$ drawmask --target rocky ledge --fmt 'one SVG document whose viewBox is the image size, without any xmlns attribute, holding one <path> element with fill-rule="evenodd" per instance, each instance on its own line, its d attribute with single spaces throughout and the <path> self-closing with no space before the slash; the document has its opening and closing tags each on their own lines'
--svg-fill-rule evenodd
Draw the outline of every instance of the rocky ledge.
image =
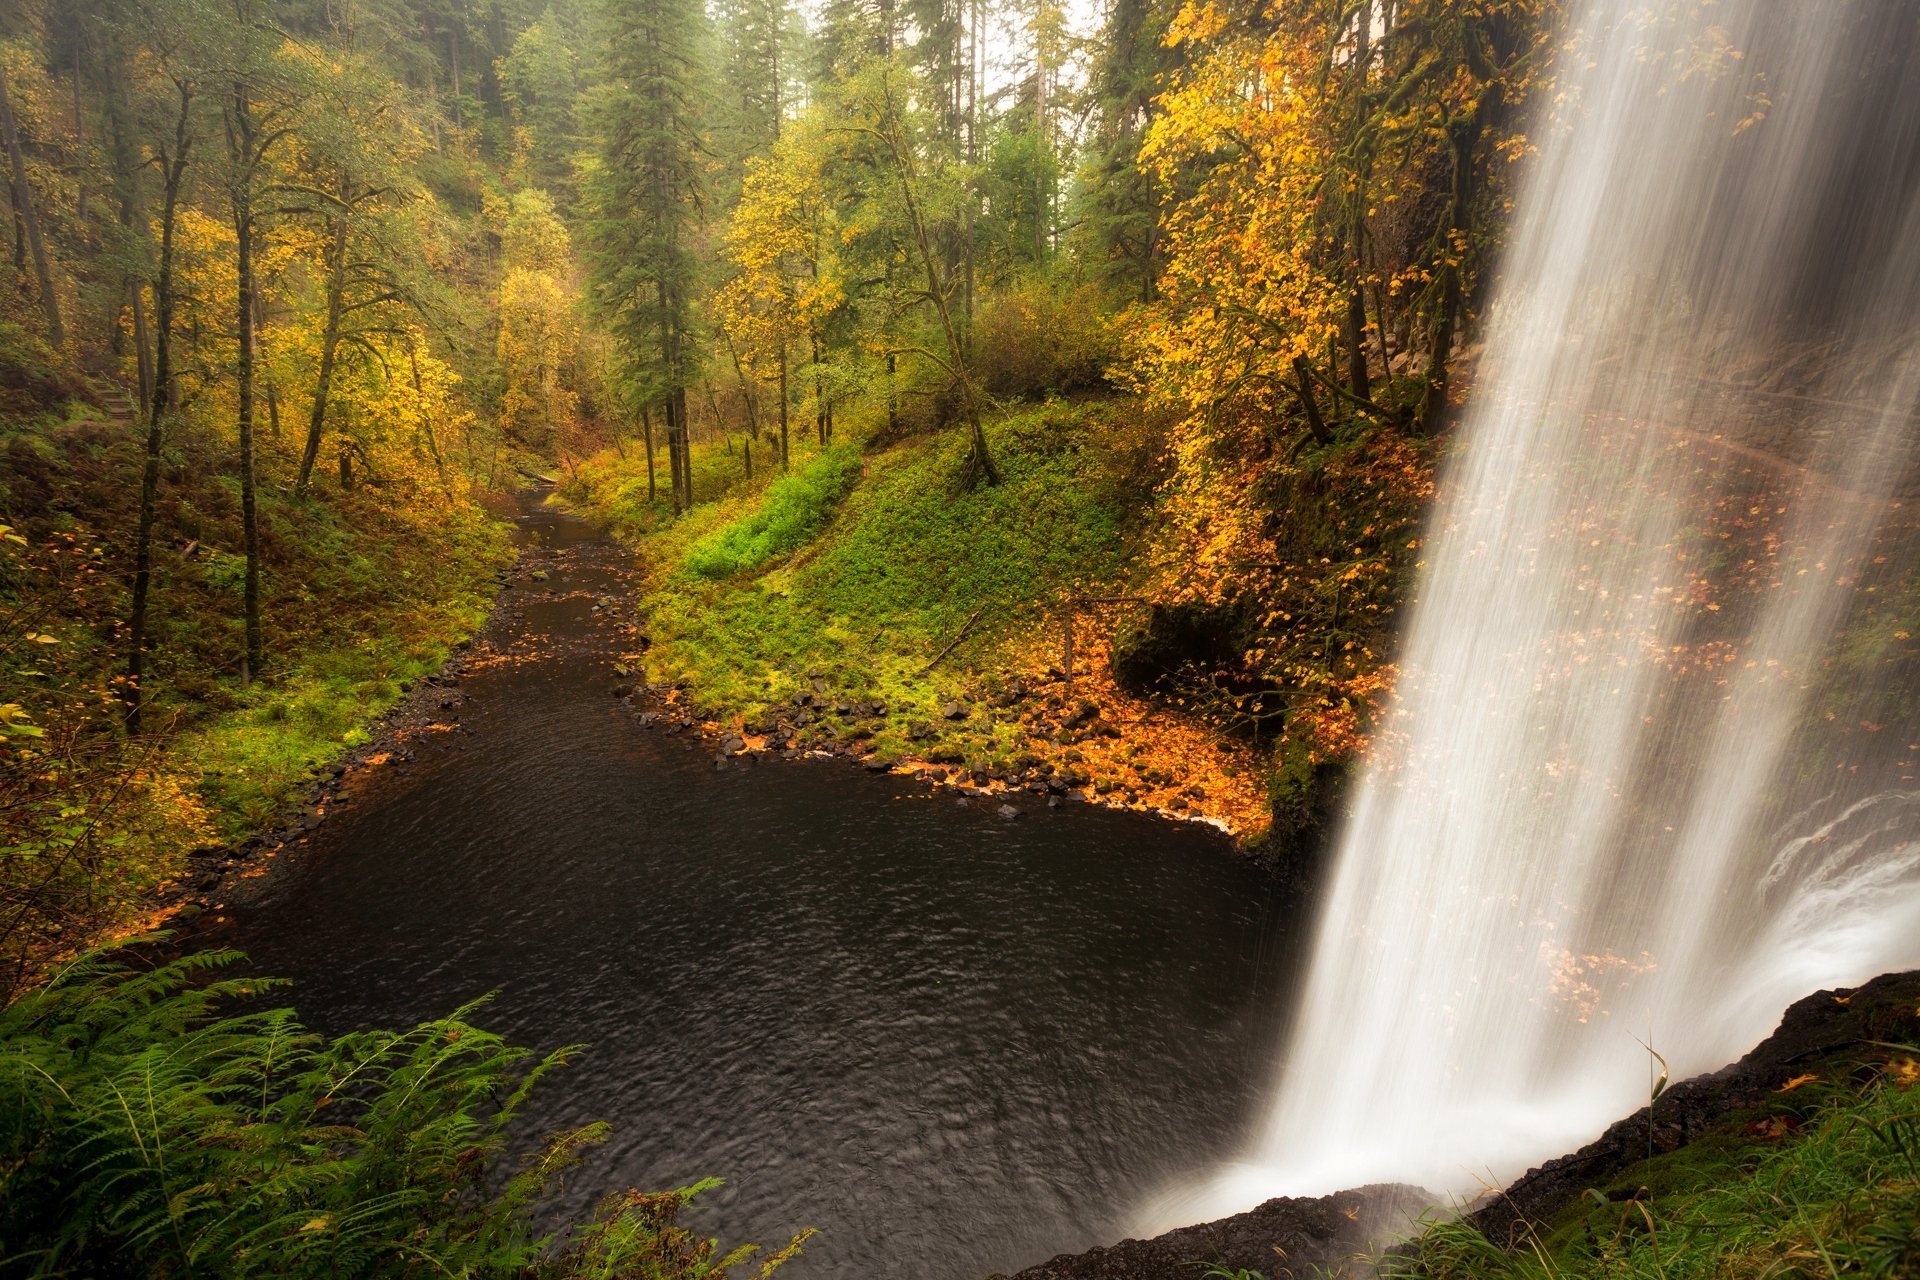
<svg viewBox="0 0 1920 1280">
<path fill-rule="evenodd" d="M 1435 1198 L 1428 1190 L 1399 1184 L 1380 1184 L 1313 1198 L 1276 1198 L 1246 1212 L 1212 1222 L 1177 1229 L 1148 1240 L 1132 1240 L 1056 1258 L 1019 1272 L 1010 1280 L 1196 1280 L 1207 1264 L 1258 1271 L 1267 1277 L 1371 1275 L 1371 1260 L 1396 1240 L 1404 1238 Z"/>
<path fill-rule="evenodd" d="M 1920 971 L 1882 976 L 1860 987 L 1817 992 L 1790 1006 L 1776 1031 L 1737 1063 L 1666 1089 L 1655 1104 L 1613 1124 L 1594 1142 L 1532 1170 L 1503 1191 L 1486 1198 L 1469 1218 L 1491 1241 L 1511 1247 L 1565 1209 L 1589 1188 L 1604 1186 L 1653 1152 L 1667 1153 L 1693 1142 L 1732 1114 L 1761 1106 L 1787 1082 L 1821 1064 L 1844 1069 L 1874 1045 L 1913 1042 L 1920 1027 Z M 1317 1198 L 1279 1198 L 1232 1217 L 1054 1259 L 1018 1272 L 1011 1280 L 1193 1280 L 1209 1265 L 1257 1271 L 1273 1280 L 1292 1277 L 1373 1275 L 1375 1259 L 1395 1240 L 1405 1238 L 1437 1198 L 1417 1188 L 1388 1183 Z"/>
</svg>

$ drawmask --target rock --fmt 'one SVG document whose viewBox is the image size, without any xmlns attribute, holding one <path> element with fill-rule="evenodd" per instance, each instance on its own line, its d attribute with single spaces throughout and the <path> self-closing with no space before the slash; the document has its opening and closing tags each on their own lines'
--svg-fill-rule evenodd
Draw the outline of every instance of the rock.
<svg viewBox="0 0 1920 1280">
<path fill-rule="evenodd" d="M 1148 1240 L 1130 1240 L 1078 1254 L 1062 1255 L 1014 1274 L 1011 1280 L 1194 1280 L 1210 1263 L 1231 1272 L 1242 1269 L 1270 1276 L 1351 1275 L 1351 1260 L 1378 1251 L 1380 1241 L 1411 1232 L 1417 1218 L 1438 1200 L 1430 1192 L 1400 1184 L 1374 1185 L 1317 1198 L 1276 1198 L 1244 1213 L 1209 1223 L 1179 1228 Z"/>
<path fill-rule="evenodd" d="M 906 735 L 909 740 L 917 742 L 923 741 L 932 736 L 933 732 L 932 727 L 924 722 L 913 722 L 906 727 Z"/>
<path fill-rule="evenodd" d="M 1050 809 L 1056 809 L 1060 807 L 1061 803 L 1060 797 L 1056 796 L 1050 796 L 1047 801 L 1047 807 Z"/>
<path fill-rule="evenodd" d="M 208 872 L 195 878 L 194 886 L 197 891 L 208 892 L 217 888 L 220 883 L 220 876 L 214 873 Z"/>
<path fill-rule="evenodd" d="M 613 697 L 618 698 L 626 698 L 632 696 L 633 690 L 631 686 L 622 684 L 614 686 L 611 691 Z"/>
<path fill-rule="evenodd" d="M 969 713 L 966 707 L 956 701 L 949 701 L 941 708 L 941 716 L 948 721 L 961 721 L 966 719 Z"/>
<path fill-rule="evenodd" d="M 721 742 L 720 749 L 723 756 L 729 758 L 738 756 L 746 750 L 746 744 L 743 738 L 738 735 L 730 735 Z"/>
<path fill-rule="evenodd" d="M 1100 709 L 1097 703 L 1083 699 L 1062 723 L 1065 729 L 1077 729 L 1089 724 L 1099 716 Z"/>
<path fill-rule="evenodd" d="M 1005 820 L 1015 820 L 1022 816 L 1021 810 L 1011 804 L 1003 804 L 996 810 L 999 817 Z"/>
<path fill-rule="evenodd" d="M 899 763 L 896 758 L 889 756 L 874 756 L 869 758 L 864 762 L 864 766 L 868 771 L 876 773 L 887 773 L 892 771 Z"/>
<path fill-rule="evenodd" d="M 549 571 L 543 569 L 532 571 L 528 576 L 535 581 L 547 581 L 550 577 Z"/>
<path fill-rule="evenodd" d="M 1528 1172 L 1469 1219 L 1496 1244 L 1524 1237 L 1527 1223 L 1543 1224 L 1575 1199 L 1646 1158 L 1649 1147 L 1664 1154 L 1690 1142 L 1732 1112 L 1762 1104 L 1789 1079 L 1808 1070 L 1819 1058 L 1889 1042 L 1911 1042 L 1914 1010 L 1920 1003 L 1920 971 L 1884 975 L 1858 988 L 1816 992 L 1788 1007 L 1776 1032 L 1732 1066 L 1670 1086 L 1656 1101 L 1650 1126 L 1647 1108 L 1610 1126 L 1595 1142 Z"/>
</svg>

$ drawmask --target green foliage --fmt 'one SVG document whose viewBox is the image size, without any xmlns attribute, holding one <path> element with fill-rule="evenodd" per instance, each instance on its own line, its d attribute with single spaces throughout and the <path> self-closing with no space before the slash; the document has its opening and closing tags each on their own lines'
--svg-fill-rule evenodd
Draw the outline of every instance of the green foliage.
<svg viewBox="0 0 1920 1280">
<path fill-rule="evenodd" d="M 1806 1103 L 1791 1104 L 1792 1092 L 1759 1113 L 1742 1113 L 1703 1140 L 1630 1168 L 1605 1187 L 1592 1189 L 1537 1236 L 1511 1251 L 1501 1250 L 1463 1220 L 1435 1225 L 1406 1258 L 1389 1260 L 1384 1274 L 1409 1280 L 1560 1280 L 1564 1277 L 1616 1277 L 1622 1280 L 1692 1280 L 1696 1277 L 1910 1277 L 1920 1272 L 1920 1092 L 1910 1058 L 1866 1086 L 1810 1090 Z"/>
<path fill-rule="evenodd" d="M 812 670 L 822 671 L 834 685 L 886 703 L 889 715 L 874 740 L 880 750 L 902 751 L 909 722 L 934 717 L 943 702 L 965 692 L 969 669 L 1000 663 L 1012 638 L 1045 619 L 1045 602 L 1085 583 L 1110 580 L 1123 566 L 1122 492 L 1109 482 L 1106 464 L 1122 416 L 1099 407 L 1052 403 L 1025 409 L 989 424 L 986 431 L 1004 472 L 1002 484 L 956 494 L 952 482 L 968 444 L 956 432 L 916 439 L 872 453 L 834 520 L 786 564 L 762 560 L 757 572 L 737 572 L 721 583 L 697 571 L 698 548 L 719 545 L 759 509 L 746 497 L 700 507 L 676 524 L 637 534 L 648 562 L 660 567 L 649 587 L 650 676 L 687 680 L 706 706 L 751 717 L 788 698 Z M 632 532 L 649 527 L 622 504 L 644 496 L 645 485 L 601 470 L 578 496 L 591 511 Z M 995 758 L 1012 752 L 1009 729 L 977 719 L 954 731 L 970 751 Z M 969 625 L 966 641 L 938 667 L 926 669 L 936 653 Z M 852 469 L 837 446 L 802 472 L 824 465 Z"/>
<path fill-rule="evenodd" d="M 267 1277 L 414 1276 L 597 1278 L 722 1276 L 752 1251 L 750 1245 L 716 1258 L 717 1245 L 676 1225 L 677 1212 L 712 1181 L 657 1195 L 625 1194 L 566 1236 L 540 1224 L 541 1200 L 584 1147 L 606 1137 L 606 1125 L 589 1125 L 552 1136 L 532 1159 L 512 1161 L 508 1132 L 532 1090 L 572 1049 L 536 1056 L 471 1023 L 476 1004 L 402 1032 L 360 1031 L 330 1040 L 306 1029 L 288 1008 L 223 1012 L 280 984 L 215 975 L 240 957 L 230 952 L 193 955 L 145 970 L 107 951 L 73 961 L 0 1012 L 0 1274 Z M 759 1269 L 761 1277 L 799 1251 L 805 1232 Z"/>
<path fill-rule="evenodd" d="M 685 566 L 693 573 L 705 578 L 721 578 L 758 568 L 776 557 L 800 548 L 823 528 L 859 478 L 862 464 L 858 446 L 844 441 L 820 453 L 807 464 L 774 481 L 765 492 L 756 511 L 697 541 L 686 555 Z"/>
</svg>

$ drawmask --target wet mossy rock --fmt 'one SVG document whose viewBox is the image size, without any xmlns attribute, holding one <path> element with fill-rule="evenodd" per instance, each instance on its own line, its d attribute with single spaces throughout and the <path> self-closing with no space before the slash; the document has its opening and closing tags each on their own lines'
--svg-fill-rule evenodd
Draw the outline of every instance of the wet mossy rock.
<svg viewBox="0 0 1920 1280">
<path fill-rule="evenodd" d="M 1860 987 L 1817 992 L 1791 1005 L 1774 1033 L 1736 1063 L 1711 1074 L 1694 1077 L 1665 1091 L 1650 1110 L 1645 1108 L 1611 1126 L 1595 1142 L 1528 1172 L 1470 1219 L 1494 1243 L 1508 1245 L 1526 1238 L 1529 1229 L 1548 1240 L 1566 1225 L 1558 1220 L 1577 1212 L 1589 1188 L 1611 1194 L 1623 1180 L 1638 1185 L 1659 1176 L 1658 1162 L 1697 1143 L 1704 1147 L 1728 1136 L 1722 1131 L 1813 1104 L 1814 1094 L 1781 1092 L 1787 1081 L 1811 1074 L 1831 1084 L 1844 1084 L 1887 1043 L 1913 1044 L 1920 1021 L 1920 970 L 1881 976 Z"/>
<path fill-rule="evenodd" d="M 1616 1123 L 1591 1144 L 1530 1171 L 1470 1215 L 1468 1220 L 1494 1244 L 1510 1246 L 1534 1239 L 1551 1251 L 1567 1234 L 1579 1231 L 1597 1192 L 1617 1218 L 1618 1204 L 1646 1187 L 1665 1195 L 1665 1182 L 1688 1183 L 1745 1154 L 1769 1116 L 1803 1113 L 1832 1097 L 1850 1094 L 1892 1044 L 1912 1044 L 1920 1027 L 1920 971 L 1881 976 L 1860 987 L 1817 992 L 1791 1005 L 1773 1034 L 1733 1065 L 1668 1088 L 1654 1106 L 1650 1133 L 1648 1108 Z M 1014 1274 L 1011 1280 L 1191 1280 L 1211 1265 L 1259 1272 L 1268 1277 L 1374 1275 L 1373 1261 L 1415 1226 L 1439 1198 L 1417 1188 L 1389 1183 L 1313 1198 L 1271 1200 L 1247 1213 L 1052 1259 Z M 1418 1258 L 1417 1244 L 1390 1249 L 1407 1264 Z M 1781 1086 L 1808 1077 L 1814 1081 L 1788 1092 Z"/>
</svg>

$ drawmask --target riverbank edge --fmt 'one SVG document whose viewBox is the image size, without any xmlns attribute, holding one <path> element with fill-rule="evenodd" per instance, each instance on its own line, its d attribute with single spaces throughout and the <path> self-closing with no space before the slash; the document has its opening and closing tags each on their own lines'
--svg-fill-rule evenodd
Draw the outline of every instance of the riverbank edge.
<svg viewBox="0 0 1920 1280">
<path fill-rule="evenodd" d="M 643 570 L 638 570 L 633 602 L 641 628 L 637 650 L 613 668 L 616 678 L 637 680 L 630 692 L 650 705 L 642 717 L 673 732 L 696 732 L 722 761 L 746 754 L 843 760 L 873 773 L 911 777 L 935 789 L 974 799 L 1000 798 L 1010 821 L 1020 816 L 1015 800 L 1055 807 L 1076 802 L 1209 828 L 1225 836 L 1237 853 L 1278 866 L 1264 828 L 1234 823 L 1195 782 L 1171 778 L 1174 805 L 1140 803 L 1122 789 L 1105 790 L 1083 769 L 1076 748 L 1092 738 L 1120 736 L 1099 696 L 1096 672 L 1082 670 L 1077 694 L 1056 665 L 1016 676 L 999 696 L 949 700 L 939 714 L 921 720 L 832 681 L 832 672 L 812 668 L 784 711 L 770 714 L 755 704 L 730 702 L 685 680 L 649 682 L 644 679 L 648 612 Z M 1031 699 L 1046 707 L 1060 727 L 1028 737 L 1025 751 L 1033 762 L 1017 768 L 968 759 L 968 742 L 953 731 L 996 709 L 1014 708 Z M 608 536 L 642 563 L 647 553 L 647 537 L 622 533 L 555 489 L 545 503 L 608 530 Z M 874 736 L 889 727 L 917 744 L 913 752 L 876 749 Z"/>
<path fill-rule="evenodd" d="M 396 697 L 359 724 L 361 740 L 340 750 L 330 761 L 317 767 L 309 785 L 295 786 L 271 823 L 238 839 L 198 847 L 187 852 L 183 873 L 153 893 L 150 910 L 137 920 L 111 929 L 116 938 L 166 930 L 180 940 L 196 931 L 203 917 L 218 909 L 239 881 L 261 875 L 262 863 L 300 843 L 325 820 L 337 795 L 362 771 L 391 760 L 407 761 L 406 738 L 436 723 L 436 713 L 447 709 L 447 692 L 458 687 L 474 643 L 494 621 L 506 590 L 526 576 L 525 556 L 509 542 L 503 561 L 491 567 L 476 564 L 476 578 L 491 578 L 492 590 L 485 610 L 472 626 L 448 636 L 445 658 L 437 665 L 402 677 Z M 512 521 L 496 511 L 493 516 L 503 527 Z"/>
<path fill-rule="evenodd" d="M 1489 1242 L 1508 1251 L 1545 1247 L 1595 1195 L 1605 1207 L 1644 1193 L 1612 1186 L 1626 1174 L 1645 1174 L 1663 1162 L 1683 1160 L 1694 1145 L 1716 1137 L 1744 1147 L 1782 1141 L 1797 1125 L 1767 1122 L 1791 1113 L 1785 1098 L 1797 1088 L 1820 1079 L 1850 1083 L 1862 1072 L 1865 1051 L 1920 1041 L 1920 969 L 1882 975 L 1858 986 L 1819 990 L 1789 1005 L 1772 1034 L 1732 1064 L 1674 1085 L 1579 1149 L 1536 1166 L 1503 1189 L 1481 1196 L 1460 1215 Z M 1319 1197 L 1276 1198 L 1241 1214 L 1177 1229 L 1146 1240 L 1131 1239 L 1048 1260 L 1007 1275 L 996 1273 L 985 1280 L 1189 1280 L 1208 1266 L 1278 1275 L 1374 1276 L 1389 1256 L 1411 1265 L 1418 1257 L 1419 1231 L 1455 1214 L 1429 1193 L 1397 1184 L 1380 1184 Z"/>
</svg>

